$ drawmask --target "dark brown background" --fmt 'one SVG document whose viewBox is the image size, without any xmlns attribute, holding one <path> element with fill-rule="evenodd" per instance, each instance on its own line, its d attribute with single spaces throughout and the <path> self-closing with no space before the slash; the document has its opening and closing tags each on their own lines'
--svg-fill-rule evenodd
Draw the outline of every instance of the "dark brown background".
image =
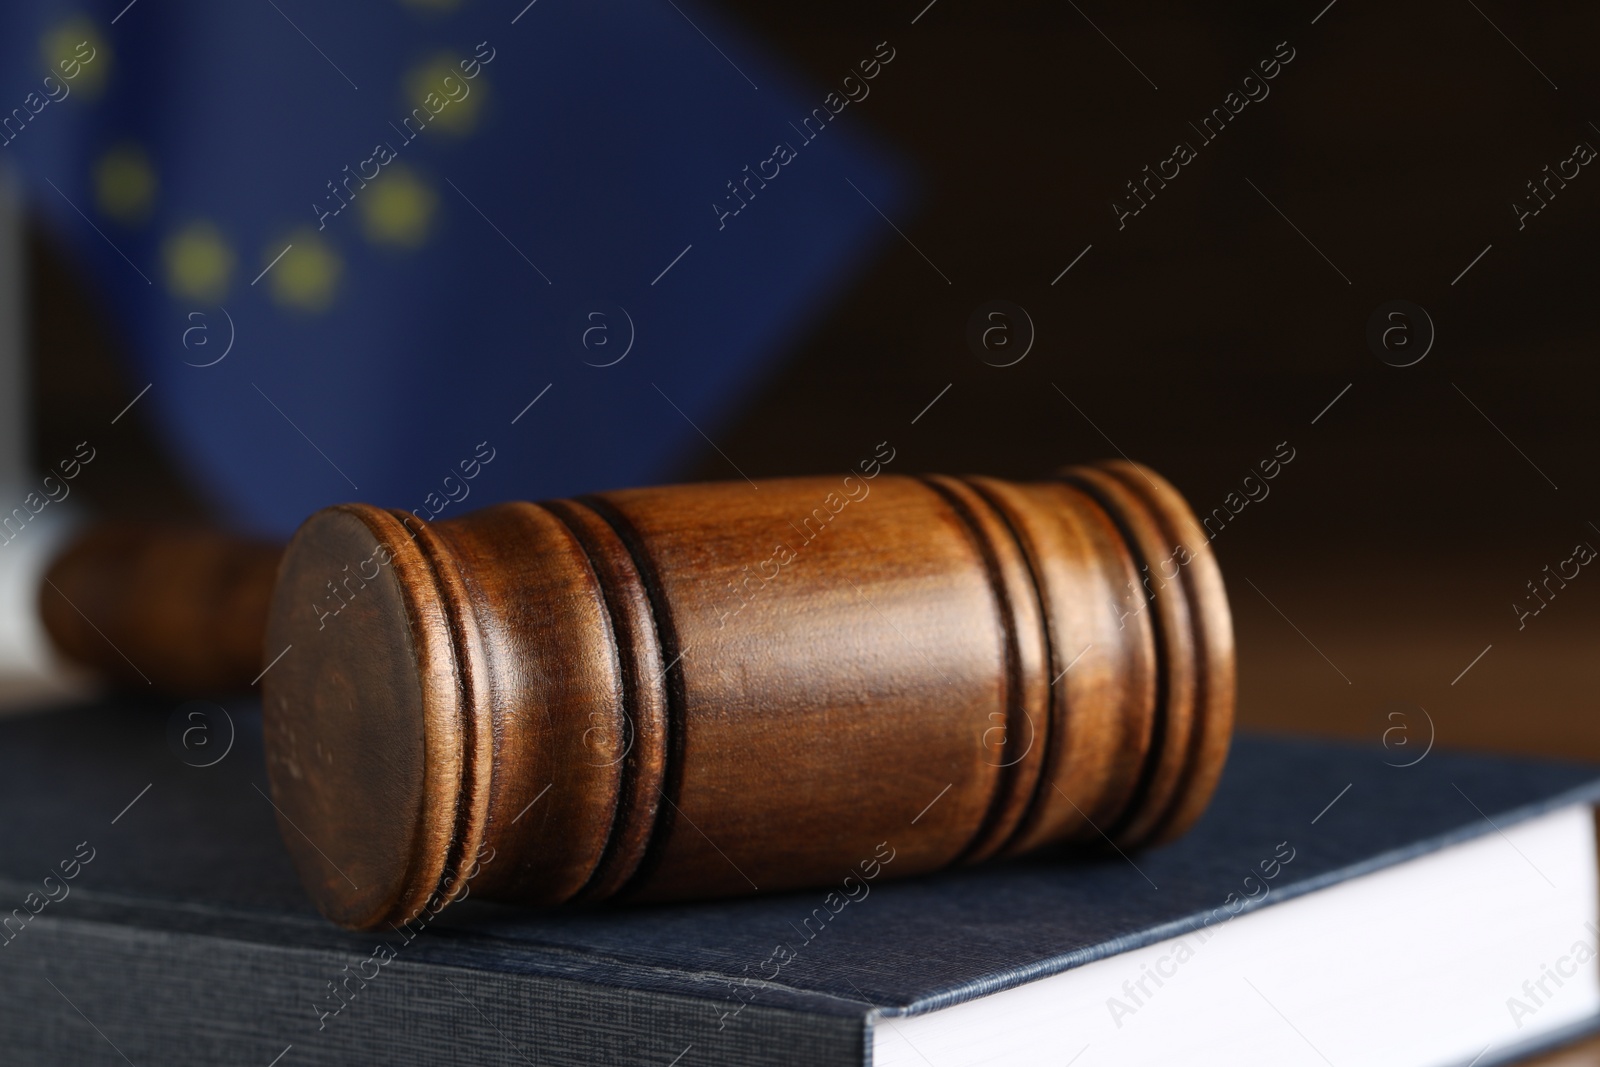
<svg viewBox="0 0 1600 1067">
<path fill-rule="evenodd" d="M 1588 166 L 1520 233 L 1510 204 L 1581 140 L 1600 147 L 1600 11 L 1587 4 L 1513 5 L 1497 0 L 1381 5 L 1324 2 L 975 5 L 954 0 L 882 6 L 827 0 L 803 5 L 724 5 L 725 12 L 821 86 L 885 38 L 899 53 L 850 117 L 909 161 L 923 188 L 918 211 L 894 222 L 934 265 L 894 234 L 848 295 L 798 339 L 781 370 L 713 438 L 752 477 L 843 469 L 881 440 L 892 440 L 908 469 L 1038 476 L 1065 462 L 1124 452 L 1164 472 L 1206 513 L 1283 440 L 1297 457 L 1216 539 L 1239 626 L 1242 723 L 1378 740 L 1400 710 L 1423 744 L 1431 721 L 1439 745 L 1599 758 L 1600 575 L 1585 570 L 1521 631 L 1512 607 L 1530 580 L 1600 534 L 1600 474 L 1595 471 L 1595 238 L 1600 232 L 1600 167 Z M 40 454 L 66 452 L 88 405 L 111 414 L 126 401 L 91 306 L 41 240 L 37 252 Z M 143 456 L 118 451 L 119 476 L 97 479 L 105 508 L 153 513 L 204 510 L 148 434 Z M 987 367 L 966 346 L 968 316 L 995 297 L 1024 306 L 1038 328 L 1035 348 L 1015 367 Z M 1397 298 L 1425 306 L 1438 332 L 1428 358 L 1407 369 L 1381 363 L 1364 341 L 1369 314 Z M 1297 56 L 1213 143 L 1201 148 L 1190 128 L 1283 40 Z M 1200 154 L 1120 233 L 1108 202 L 1182 138 Z M 709 447 L 685 478 L 731 478 L 728 464 Z M 1600 1064 L 1600 1044 L 1566 1060 Z M 1089 244 L 1094 246 L 1056 285 L 1050 282 Z M 949 383 L 950 390 L 913 426 L 910 421 Z"/>
<path fill-rule="evenodd" d="M 1580 4 L 1477 8 L 1467 0 L 1374 8 L 1341 0 L 1311 25 L 1323 4 L 1193 4 L 976 6 L 939 0 L 916 24 L 843 4 L 739 8 L 738 17 L 822 81 L 870 42 L 888 37 L 901 53 L 855 114 L 919 166 L 927 199 L 900 227 L 953 284 L 896 237 L 861 285 L 798 346 L 794 359 L 717 443 L 750 473 L 799 473 L 847 463 L 867 443 L 891 437 L 914 467 L 1030 477 L 1065 461 L 1123 451 L 1166 472 L 1204 513 L 1283 440 L 1297 457 L 1216 539 L 1240 628 L 1243 722 L 1377 737 L 1396 700 L 1429 710 L 1443 743 L 1600 757 L 1594 707 L 1600 578 L 1584 572 L 1520 632 L 1511 605 L 1528 582 L 1586 538 L 1600 546 L 1594 453 L 1594 239 L 1600 231 L 1600 174 L 1586 169 L 1519 233 L 1511 205 L 1525 184 L 1583 140 L 1600 147 L 1594 42 L 1600 39 L 1600 12 Z M 1298 53 L 1253 103 L 1120 233 L 1108 201 L 1146 164 L 1153 164 L 1282 40 Z M 981 363 L 965 346 L 965 322 L 975 306 L 999 296 L 1029 309 L 1039 340 L 1022 364 L 1001 370 Z M 1396 298 L 1424 305 L 1439 335 L 1427 359 L 1406 369 L 1380 363 L 1364 341 L 1369 314 Z M 1349 284 L 1248 184 L 1254 182 L 1349 279 Z M 695 476 L 730 476 L 709 448 Z M 908 422 L 950 381 L 954 387 L 913 427 Z M 1094 247 L 1053 287 L 1050 281 L 1089 243 Z M 1315 426 L 1311 421 L 1348 383 L 1353 387 Z M 1494 247 L 1453 287 L 1450 282 L 1491 242 Z M 1450 682 L 1490 643 L 1494 647 L 1453 687 Z M 1152 88 L 1088 18 L 1160 87 Z"/>
</svg>

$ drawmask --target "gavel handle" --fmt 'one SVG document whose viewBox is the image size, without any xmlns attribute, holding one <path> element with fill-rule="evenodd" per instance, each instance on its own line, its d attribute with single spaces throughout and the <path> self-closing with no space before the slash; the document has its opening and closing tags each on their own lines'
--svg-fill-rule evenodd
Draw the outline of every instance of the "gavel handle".
<svg viewBox="0 0 1600 1067">
<path fill-rule="evenodd" d="M 60 655 L 117 685 L 184 695 L 218 695 L 247 689 L 262 671 L 265 622 L 282 547 L 198 527 L 170 527 L 124 522 L 88 525 L 50 565 L 40 585 L 38 605 L 43 624 Z"/>
</svg>

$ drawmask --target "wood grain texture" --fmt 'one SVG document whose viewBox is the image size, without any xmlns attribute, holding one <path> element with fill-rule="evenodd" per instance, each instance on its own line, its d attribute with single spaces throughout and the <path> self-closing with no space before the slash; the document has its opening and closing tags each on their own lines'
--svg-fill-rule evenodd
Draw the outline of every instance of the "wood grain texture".
<svg viewBox="0 0 1600 1067">
<path fill-rule="evenodd" d="M 654 900 L 741 894 L 834 882 L 887 841 L 896 877 L 1054 845 L 1125 848 L 1182 833 L 1206 805 L 1225 758 L 1233 705 L 1231 625 L 1221 575 L 1179 494 L 1147 469 L 1118 462 L 1071 468 L 1041 484 L 883 473 L 629 490 L 539 504 L 508 504 L 424 526 L 400 513 L 352 504 L 313 515 L 287 549 L 273 601 L 265 647 L 293 649 L 264 679 L 269 774 L 286 844 L 323 913 L 349 927 L 401 922 L 467 893 L 530 905 L 612 897 Z M 330 601 L 327 581 L 359 562 L 360 586 Z"/>
</svg>

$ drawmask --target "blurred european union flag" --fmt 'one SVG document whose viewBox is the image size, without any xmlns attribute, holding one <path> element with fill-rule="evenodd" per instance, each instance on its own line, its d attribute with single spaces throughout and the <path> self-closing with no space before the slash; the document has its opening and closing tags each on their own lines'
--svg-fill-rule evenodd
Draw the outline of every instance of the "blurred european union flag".
<svg viewBox="0 0 1600 1067">
<path fill-rule="evenodd" d="M 684 0 L 369 0 L 315 5 L 302 0 L 41 2 L 11 6 L 0 52 L 0 158 L 21 172 L 30 199 L 92 278 L 133 353 L 140 403 L 194 477 L 240 525 L 284 535 L 315 508 L 354 498 L 440 517 L 503 499 L 545 497 L 658 480 L 694 451 L 783 354 L 805 321 L 889 230 L 877 213 L 903 206 L 903 179 L 862 137 L 854 111 L 892 77 L 893 43 L 862 40 L 858 55 L 840 56 L 840 84 L 805 87 L 788 78 L 734 29 Z"/>
</svg>

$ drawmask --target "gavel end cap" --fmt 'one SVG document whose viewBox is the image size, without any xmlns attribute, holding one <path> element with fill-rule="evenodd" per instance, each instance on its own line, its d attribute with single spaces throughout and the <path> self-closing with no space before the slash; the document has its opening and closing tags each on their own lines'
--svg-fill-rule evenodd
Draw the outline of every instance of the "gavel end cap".
<svg viewBox="0 0 1600 1067">
<path fill-rule="evenodd" d="M 282 836 L 302 881 L 324 916 L 349 928 L 371 928 L 412 919 L 441 885 L 454 839 L 462 766 L 462 718 L 447 625 L 437 611 L 418 607 L 429 602 L 434 570 L 405 528 L 389 512 L 363 505 L 346 505 L 317 512 L 300 528 L 283 557 L 269 615 L 264 663 L 287 649 L 263 677 L 264 730 L 269 782 Z"/>
</svg>

